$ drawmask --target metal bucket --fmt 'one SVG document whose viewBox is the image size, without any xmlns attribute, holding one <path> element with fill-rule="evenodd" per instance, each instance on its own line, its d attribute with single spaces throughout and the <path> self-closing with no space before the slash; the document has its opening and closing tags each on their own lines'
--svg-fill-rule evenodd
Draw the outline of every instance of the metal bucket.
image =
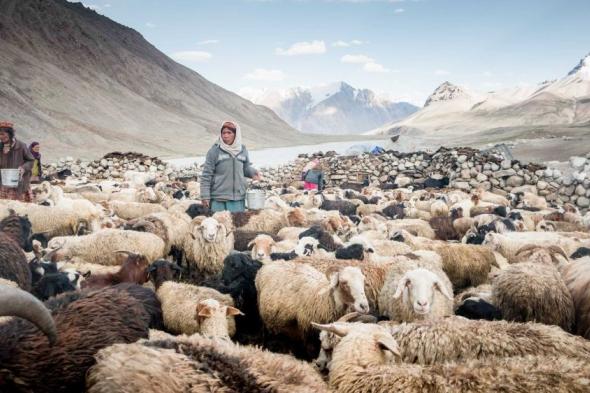
<svg viewBox="0 0 590 393">
<path fill-rule="evenodd" d="M 20 178 L 20 174 L 18 169 L 1 169 L 0 172 L 1 177 L 2 181 L 2 186 L 10 188 L 17 188 L 19 184 Z"/>
<path fill-rule="evenodd" d="M 247 191 L 246 196 L 246 202 L 248 209 L 256 210 L 260 210 L 264 208 L 265 204 L 265 200 L 266 198 L 264 190 L 257 189 L 255 190 L 251 190 Z"/>
</svg>

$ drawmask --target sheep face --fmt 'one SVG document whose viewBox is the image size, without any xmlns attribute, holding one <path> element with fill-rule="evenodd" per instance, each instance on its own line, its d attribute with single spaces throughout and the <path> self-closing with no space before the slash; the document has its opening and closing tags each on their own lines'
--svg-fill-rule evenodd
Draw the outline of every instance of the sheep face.
<svg viewBox="0 0 590 393">
<path fill-rule="evenodd" d="M 270 256 L 275 250 L 275 241 L 270 236 L 266 235 L 259 235 L 247 245 L 248 247 L 252 247 L 251 254 L 255 259 L 262 261 L 270 261 Z"/>
<path fill-rule="evenodd" d="M 397 289 L 392 298 L 397 299 L 403 294 L 403 298 L 406 303 L 410 304 L 416 314 L 423 315 L 430 313 L 434 298 L 434 291 L 437 290 L 444 296 L 453 301 L 453 294 L 449 294 L 440 279 L 435 273 L 423 268 L 419 268 L 408 272 L 401 278 L 398 284 Z"/>
<path fill-rule="evenodd" d="M 208 242 L 216 242 L 218 238 L 223 235 L 222 233 L 223 229 L 223 225 L 213 218 L 207 216 L 202 222 L 199 229 L 204 240 Z"/>
<path fill-rule="evenodd" d="M 312 237 L 302 237 L 299 241 L 294 251 L 299 256 L 311 256 L 314 252 L 314 251 L 318 249 L 319 244 L 318 240 Z"/>
<path fill-rule="evenodd" d="M 239 315 L 244 315 L 241 311 L 234 307 L 220 304 L 217 300 L 209 298 L 201 301 L 197 304 L 195 317 L 199 323 L 200 327 L 200 333 L 205 336 L 229 337 L 229 330 L 227 317 Z"/>
<path fill-rule="evenodd" d="M 330 283 L 330 288 L 333 292 L 333 294 L 337 307 L 343 308 L 347 311 L 351 312 L 355 311 L 364 314 L 369 313 L 369 304 L 365 294 L 364 285 L 365 277 L 358 267 L 352 267 L 348 266 L 338 270 L 327 273 Z"/>
</svg>

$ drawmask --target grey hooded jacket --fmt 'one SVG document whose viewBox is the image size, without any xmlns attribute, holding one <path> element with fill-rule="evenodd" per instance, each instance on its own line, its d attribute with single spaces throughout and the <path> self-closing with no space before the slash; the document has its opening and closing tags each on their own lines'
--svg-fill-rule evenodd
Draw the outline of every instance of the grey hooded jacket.
<svg viewBox="0 0 590 393">
<path fill-rule="evenodd" d="M 236 201 L 245 199 L 246 192 L 247 188 L 246 177 L 251 178 L 256 175 L 257 171 L 251 165 L 246 147 L 243 146 L 241 152 L 235 157 L 221 149 L 217 143 L 208 151 L 201 178 L 201 199 L 206 200 Z"/>
</svg>

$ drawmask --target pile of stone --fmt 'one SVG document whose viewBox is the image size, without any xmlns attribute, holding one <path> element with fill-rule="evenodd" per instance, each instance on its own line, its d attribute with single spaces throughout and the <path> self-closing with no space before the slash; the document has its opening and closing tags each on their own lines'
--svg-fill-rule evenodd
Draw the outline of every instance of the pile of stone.
<svg viewBox="0 0 590 393">
<path fill-rule="evenodd" d="M 111 179 L 122 179 L 126 171 L 148 172 L 155 173 L 167 179 L 174 179 L 180 177 L 188 177 L 196 175 L 197 168 L 191 167 L 180 169 L 176 169 L 167 163 L 156 157 L 151 157 L 140 153 L 132 152 L 113 152 L 107 154 L 101 158 L 93 161 L 87 162 L 69 157 L 61 158 L 57 162 L 44 166 L 44 173 L 47 175 L 67 170 L 71 171 L 72 175 L 77 178 L 85 177 L 92 180 Z"/>
<path fill-rule="evenodd" d="M 564 174 L 560 169 L 550 168 L 540 164 L 524 164 L 517 160 L 509 160 L 493 150 L 484 152 L 471 148 L 443 148 L 433 153 L 422 152 L 404 153 L 389 151 L 379 155 L 367 154 L 356 156 L 340 156 L 333 154 L 302 155 L 296 160 L 286 165 L 264 171 L 265 185 L 274 187 L 286 185 L 299 181 L 303 166 L 312 159 L 319 158 L 329 186 L 339 186 L 345 183 L 361 183 L 366 180 L 373 184 L 383 185 L 393 183 L 401 187 L 422 183 L 428 178 L 450 177 L 451 186 L 468 192 L 477 187 L 481 187 L 502 194 L 509 192 L 514 188 L 526 185 L 536 186 L 539 194 L 548 200 L 558 204 L 570 202 L 585 210 L 590 206 L 590 153 L 585 157 L 571 157 L 570 162 L 571 170 Z"/>
</svg>

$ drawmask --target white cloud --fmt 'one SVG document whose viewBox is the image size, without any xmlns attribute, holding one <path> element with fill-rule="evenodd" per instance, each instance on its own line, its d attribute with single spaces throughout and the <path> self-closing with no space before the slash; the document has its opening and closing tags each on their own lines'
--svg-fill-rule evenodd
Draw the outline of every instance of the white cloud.
<svg viewBox="0 0 590 393">
<path fill-rule="evenodd" d="M 111 8 L 111 4 L 108 3 L 103 6 L 106 8 Z"/>
<path fill-rule="evenodd" d="M 344 63 L 355 64 L 359 64 L 374 63 L 375 61 L 374 59 L 365 55 L 359 54 L 361 55 L 345 55 L 341 58 L 341 62 Z"/>
<path fill-rule="evenodd" d="M 445 75 L 449 75 L 450 73 L 449 71 L 441 69 L 437 69 L 439 70 L 435 70 L 434 73 L 436 75 L 442 76 Z"/>
<path fill-rule="evenodd" d="M 364 71 L 372 73 L 387 73 L 393 71 L 387 68 L 386 69 L 383 65 L 373 62 L 369 62 L 363 65 L 365 66 L 363 67 Z"/>
<path fill-rule="evenodd" d="M 366 43 L 365 41 L 357 40 L 352 40 L 349 42 L 348 42 L 340 40 L 335 42 L 334 43 L 333 41 L 332 46 L 337 47 L 345 47 L 356 46 L 361 45 Z"/>
<path fill-rule="evenodd" d="M 481 74 L 485 77 L 489 77 L 493 76 L 493 73 L 489 71 L 486 71 Z"/>
<path fill-rule="evenodd" d="M 151 28 L 153 28 L 157 26 L 154 23 L 150 22 L 146 22 L 146 27 Z"/>
<path fill-rule="evenodd" d="M 285 77 L 284 71 L 279 70 L 269 69 L 257 68 L 252 72 L 245 75 L 244 78 L 245 79 L 263 81 L 282 81 Z"/>
<path fill-rule="evenodd" d="M 207 39 L 209 40 L 204 40 L 197 43 L 197 45 L 204 45 L 217 44 L 221 41 L 214 39 Z"/>
<path fill-rule="evenodd" d="M 337 47 L 350 47 L 350 44 L 347 42 L 339 40 L 333 43 L 332 42 L 332 46 Z"/>
<path fill-rule="evenodd" d="M 211 59 L 212 55 L 208 52 L 200 51 L 180 51 L 172 54 L 171 53 L 171 57 L 175 60 L 180 62 L 193 63 L 198 63 L 205 62 Z"/>
<path fill-rule="evenodd" d="M 405 12 L 405 9 L 401 8 L 398 8 L 394 10 L 394 13 L 399 14 Z"/>
<path fill-rule="evenodd" d="M 278 55 L 289 56 L 303 55 L 316 54 L 322 54 L 326 52 L 326 46 L 324 41 L 315 40 L 310 42 L 298 42 L 293 44 L 289 49 L 285 50 L 281 48 L 277 48 L 274 53 Z"/>
</svg>

